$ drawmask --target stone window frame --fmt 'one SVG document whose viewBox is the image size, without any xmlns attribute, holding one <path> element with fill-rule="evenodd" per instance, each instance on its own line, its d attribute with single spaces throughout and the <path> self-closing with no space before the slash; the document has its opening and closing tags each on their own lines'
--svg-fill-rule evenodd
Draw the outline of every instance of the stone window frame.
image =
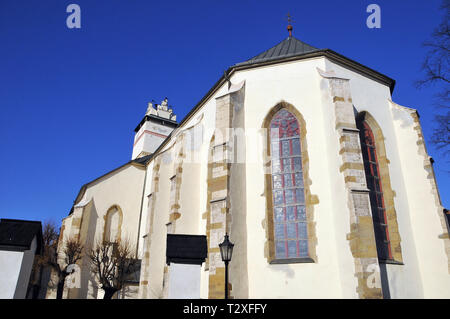
<svg viewBox="0 0 450 319">
<path fill-rule="evenodd" d="M 386 215 L 392 259 L 379 259 L 379 263 L 392 264 L 398 264 L 403 265 L 403 259 L 401 245 L 401 239 L 398 227 L 397 214 L 395 208 L 394 198 L 396 194 L 391 185 L 391 180 L 389 172 L 389 165 L 390 161 L 387 157 L 385 143 L 385 139 L 380 126 L 372 115 L 366 111 L 360 111 L 356 117 L 356 121 L 359 128 L 360 123 L 365 122 L 371 130 L 374 138 L 378 164 L 379 173 Z"/>
<path fill-rule="evenodd" d="M 262 129 L 266 132 L 263 150 L 264 165 L 266 172 L 270 172 L 271 168 L 271 154 L 270 145 L 271 141 L 269 132 L 270 128 L 270 124 L 273 118 L 281 109 L 285 109 L 295 116 L 298 122 L 300 131 L 301 156 L 303 172 L 303 179 L 305 199 L 306 215 L 308 238 L 308 249 L 309 257 L 297 258 L 290 258 L 284 259 L 276 258 L 275 252 L 274 225 L 274 211 L 272 185 L 272 173 L 265 173 L 264 184 L 264 195 L 266 202 L 266 206 L 265 219 L 263 223 L 266 235 L 265 249 L 265 256 L 269 264 L 313 263 L 317 263 L 318 260 L 316 252 L 317 241 L 316 232 L 316 227 L 314 219 L 314 207 L 319 201 L 317 195 L 312 195 L 310 189 L 312 182 L 309 176 L 309 160 L 306 136 L 307 132 L 306 127 L 306 123 L 302 115 L 292 104 L 283 101 L 276 104 L 268 113 L 263 120 Z"/>
</svg>

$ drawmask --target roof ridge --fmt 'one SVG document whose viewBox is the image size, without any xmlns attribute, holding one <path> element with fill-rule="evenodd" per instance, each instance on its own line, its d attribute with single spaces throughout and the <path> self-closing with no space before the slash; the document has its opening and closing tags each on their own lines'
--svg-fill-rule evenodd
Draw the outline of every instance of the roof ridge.
<svg viewBox="0 0 450 319">
<path fill-rule="evenodd" d="M 278 43 L 274 46 L 258 54 L 247 60 L 245 61 L 249 61 L 254 59 L 259 56 L 263 54 L 265 54 L 270 51 L 270 50 L 274 48 L 280 44 L 287 39 L 284 39 Z"/>
<path fill-rule="evenodd" d="M 284 39 L 278 43 L 274 46 L 243 62 L 236 64 L 250 64 L 268 60 L 269 59 L 273 59 L 280 58 L 293 55 L 303 54 L 309 52 L 315 51 L 319 49 L 297 38 L 292 36 Z"/>
<path fill-rule="evenodd" d="M 0 223 L 1 221 L 10 222 L 14 222 L 31 223 L 41 223 L 41 221 L 35 220 L 28 220 L 18 219 L 4 218 L 0 218 Z"/>
</svg>

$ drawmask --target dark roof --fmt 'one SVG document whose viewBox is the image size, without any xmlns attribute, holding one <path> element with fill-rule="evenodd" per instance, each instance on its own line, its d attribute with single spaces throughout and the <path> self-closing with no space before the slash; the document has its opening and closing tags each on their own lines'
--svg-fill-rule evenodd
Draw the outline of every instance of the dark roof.
<svg viewBox="0 0 450 319">
<path fill-rule="evenodd" d="M 275 46 L 244 62 L 235 65 L 244 65 L 262 62 L 288 57 L 299 55 L 311 52 L 318 51 L 318 49 L 294 37 L 289 37 Z"/>
<path fill-rule="evenodd" d="M 206 259 L 207 255 L 207 241 L 206 236 L 202 235 L 195 235 L 173 234 L 167 234 L 166 258 L 169 265 L 171 261 L 172 262 L 188 264 L 201 264 Z"/>
<path fill-rule="evenodd" d="M 144 117 L 135 129 L 134 131 L 136 132 L 140 131 L 139 130 L 146 121 L 150 121 L 163 124 L 164 125 L 174 128 L 178 126 L 178 123 L 175 121 L 168 119 L 156 115 L 150 114 L 152 115 L 145 115 Z"/>
<path fill-rule="evenodd" d="M 31 244 L 33 239 L 37 236 L 37 248 L 36 253 L 39 254 L 41 253 L 43 247 L 42 236 L 42 225 L 40 221 L 17 220 L 13 219 L 0 219 L 0 245 L 1 249 L 12 250 L 17 250 L 21 251 L 30 249 Z"/>
<path fill-rule="evenodd" d="M 143 156 L 139 158 L 137 158 L 131 161 L 132 162 L 145 165 L 149 162 L 152 157 L 152 154 L 148 154 L 150 155 Z"/>
</svg>

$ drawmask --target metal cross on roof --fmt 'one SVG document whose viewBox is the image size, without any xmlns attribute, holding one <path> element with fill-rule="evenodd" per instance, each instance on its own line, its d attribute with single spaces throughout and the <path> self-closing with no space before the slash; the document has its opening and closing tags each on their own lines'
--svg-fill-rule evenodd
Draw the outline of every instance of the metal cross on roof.
<svg viewBox="0 0 450 319">
<path fill-rule="evenodd" d="M 292 32 L 293 28 L 291 24 L 294 20 L 293 20 L 291 15 L 290 14 L 290 13 L 287 14 L 287 18 L 288 24 L 287 29 L 289 32 L 289 38 L 293 37 L 292 36 Z"/>
<path fill-rule="evenodd" d="M 292 23 L 290 22 L 294 22 L 293 21 L 292 17 L 289 12 L 287 15 L 287 20 L 290 25 Z"/>
</svg>

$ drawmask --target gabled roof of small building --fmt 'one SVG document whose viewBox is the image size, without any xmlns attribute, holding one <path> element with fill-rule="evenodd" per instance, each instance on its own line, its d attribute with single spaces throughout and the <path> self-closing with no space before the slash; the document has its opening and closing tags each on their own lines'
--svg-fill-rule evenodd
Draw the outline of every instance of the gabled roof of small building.
<svg viewBox="0 0 450 319">
<path fill-rule="evenodd" d="M 201 264 L 206 259 L 207 255 L 207 239 L 205 235 L 198 235 L 176 234 L 167 234 L 166 245 L 166 261 L 169 265 L 171 262 L 187 264 Z"/>
<path fill-rule="evenodd" d="M 300 55 L 320 50 L 294 37 L 290 36 L 279 43 L 273 47 L 242 63 L 237 63 L 236 66 L 245 65 L 263 62 Z"/>
<path fill-rule="evenodd" d="M 0 249 L 11 250 L 17 250 L 21 251 L 30 249 L 32 241 L 36 236 L 37 240 L 37 248 L 36 253 L 39 254 L 42 250 L 43 246 L 42 237 L 42 225 L 40 221 L 19 220 L 13 219 L 0 219 Z"/>
</svg>

